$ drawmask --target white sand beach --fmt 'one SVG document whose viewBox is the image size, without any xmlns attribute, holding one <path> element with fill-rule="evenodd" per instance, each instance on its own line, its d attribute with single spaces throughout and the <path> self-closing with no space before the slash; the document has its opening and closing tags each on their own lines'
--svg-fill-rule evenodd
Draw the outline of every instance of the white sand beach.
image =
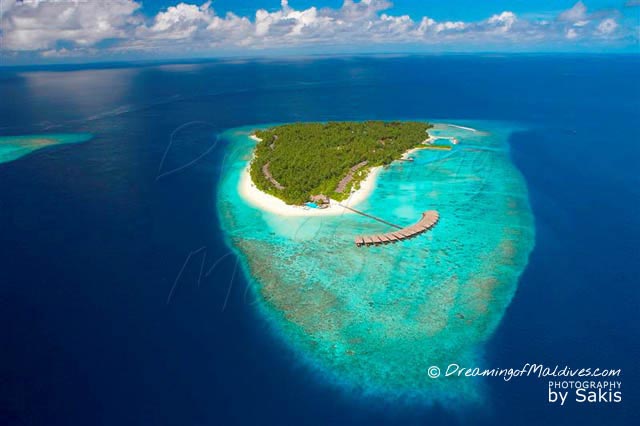
<svg viewBox="0 0 640 426">
<path fill-rule="evenodd" d="M 281 200 L 258 189 L 252 181 L 249 171 L 249 166 L 247 166 L 242 173 L 238 189 L 241 196 L 246 202 L 265 211 L 282 216 L 333 216 L 354 213 L 339 204 L 354 207 L 368 198 L 375 188 L 377 176 L 383 167 L 376 167 L 371 169 L 367 177 L 362 181 L 358 190 L 352 192 L 348 198 L 340 203 L 332 199 L 328 208 L 321 209 L 290 205 Z"/>
</svg>

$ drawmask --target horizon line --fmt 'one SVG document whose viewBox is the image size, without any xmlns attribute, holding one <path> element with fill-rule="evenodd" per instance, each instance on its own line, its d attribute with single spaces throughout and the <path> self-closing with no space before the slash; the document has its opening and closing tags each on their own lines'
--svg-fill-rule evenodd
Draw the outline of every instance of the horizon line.
<svg viewBox="0 0 640 426">
<path fill-rule="evenodd" d="M 132 59 L 115 59 L 99 58 L 95 60 L 86 60 L 62 62 L 52 61 L 45 61 L 37 63 L 26 63 L 0 64 L 0 69 L 35 69 L 69 67 L 100 66 L 112 66 L 116 68 L 128 65 L 150 66 L 165 64 L 195 64 L 199 63 L 235 61 L 241 60 L 252 62 L 265 61 L 319 59 L 344 58 L 355 58 L 359 57 L 370 58 L 390 56 L 401 57 L 472 56 L 498 56 L 508 57 L 545 56 L 568 57 L 602 57 L 606 56 L 627 57 L 640 57 L 640 50 L 636 52 L 620 51 L 506 51 L 498 50 L 494 51 L 444 51 L 440 52 L 398 51 L 358 52 L 310 53 L 305 54 L 287 53 L 278 53 L 263 55 L 250 55 L 234 54 L 214 56 L 177 57 Z"/>
</svg>

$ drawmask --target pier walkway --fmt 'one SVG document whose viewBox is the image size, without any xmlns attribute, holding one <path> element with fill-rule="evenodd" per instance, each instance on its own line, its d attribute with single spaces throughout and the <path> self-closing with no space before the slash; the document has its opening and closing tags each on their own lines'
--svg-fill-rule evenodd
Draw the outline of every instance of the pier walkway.
<svg viewBox="0 0 640 426">
<path fill-rule="evenodd" d="M 382 223 L 393 227 L 398 229 L 402 229 L 402 227 L 398 225 L 388 222 L 382 219 L 355 209 L 342 204 L 338 205 L 353 212 L 372 219 Z"/>
<path fill-rule="evenodd" d="M 362 212 L 352 209 L 351 210 L 397 228 L 400 230 L 381 234 L 355 237 L 355 242 L 358 247 L 365 246 L 386 244 L 393 243 L 414 237 L 431 229 L 436 225 L 439 219 L 439 213 L 434 210 L 427 211 L 423 213 L 421 219 L 416 223 L 410 226 L 403 228 Z"/>
</svg>

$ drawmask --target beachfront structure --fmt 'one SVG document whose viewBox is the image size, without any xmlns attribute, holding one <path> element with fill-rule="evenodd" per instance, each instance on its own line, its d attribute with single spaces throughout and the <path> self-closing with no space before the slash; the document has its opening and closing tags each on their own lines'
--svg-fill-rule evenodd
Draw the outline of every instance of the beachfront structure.
<svg viewBox="0 0 640 426">
<path fill-rule="evenodd" d="M 319 194 L 317 195 L 312 195 L 310 198 L 311 202 L 318 204 L 329 204 L 330 200 L 329 197 L 323 194 Z"/>
<path fill-rule="evenodd" d="M 421 219 L 416 224 L 387 233 L 355 237 L 355 242 L 357 247 L 365 246 L 386 244 L 393 243 L 417 236 L 433 228 L 437 223 L 439 219 L 439 213 L 433 209 L 422 213 Z"/>
</svg>

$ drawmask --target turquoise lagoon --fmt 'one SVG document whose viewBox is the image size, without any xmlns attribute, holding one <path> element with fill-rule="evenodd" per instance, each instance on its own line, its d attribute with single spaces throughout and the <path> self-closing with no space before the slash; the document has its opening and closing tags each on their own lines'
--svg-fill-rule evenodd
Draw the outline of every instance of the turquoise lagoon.
<svg viewBox="0 0 640 426">
<path fill-rule="evenodd" d="M 47 147 L 57 145 L 84 142 L 91 139 L 92 135 L 87 133 L 79 133 L 75 134 L 40 134 L 12 136 L 0 136 L 0 163 L 2 163 L 15 160 L 34 151 Z"/>
<path fill-rule="evenodd" d="M 222 136 L 228 144 L 223 175 L 218 190 L 218 209 L 227 241 L 241 259 L 262 316 L 311 369 L 341 388 L 378 396 L 410 398 L 425 401 L 452 401 L 482 402 L 482 380 L 465 377 L 429 378 L 428 367 L 437 366 L 444 372 L 449 363 L 467 367 L 484 367 L 484 345 L 497 327 L 516 290 L 519 277 L 525 267 L 534 243 L 534 226 L 524 179 L 510 160 L 507 139 L 515 127 L 493 122 L 472 122 L 477 131 L 440 123 L 430 133 L 435 136 L 454 137 L 460 141 L 451 151 L 421 150 L 413 154 L 414 162 L 395 162 L 380 173 L 373 194 L 357 208 L 403 226 L 416 222 L 424 210 L 439 210 L 441 220 L 433 230 L 415 239 L 388 246 L 359 248 L 354 245 L 354 235 L 389 231 L 385 225 L 357 214 L 317 217 L 283 217 L 262 211 L 248 204 L 237 192 L 241 174 L 249 161 L 255 142 L 248 137 L 256 126 L 227 130 Z"/>
</svg>

